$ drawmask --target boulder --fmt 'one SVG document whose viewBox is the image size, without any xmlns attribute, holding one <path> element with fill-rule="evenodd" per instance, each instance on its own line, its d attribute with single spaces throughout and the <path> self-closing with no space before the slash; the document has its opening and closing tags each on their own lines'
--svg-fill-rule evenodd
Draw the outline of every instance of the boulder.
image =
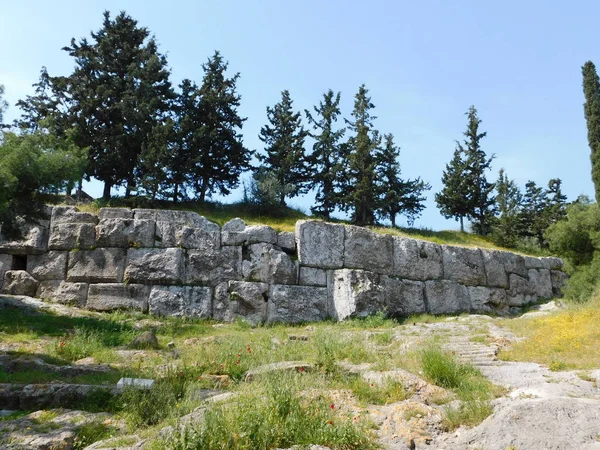
<svg viewBox="0 0 600 450">
<path fill-rule="evenodd" d="M 442 246 L 442 254 L 444 269 L 444 278 L 464 285 L 477 286 L 486 286 L 486 277 L 483 258 L 480 249 L 474 248 L 447 246 Z"/>
<path fill-rule="evenodd" d="M 74 283 L 57 280 L 52 280 L 50 281 L 43 281 L 39 283 L 36 296 L 42 299 L 57 303 L 81 306 L 85 306 L 87 300 L 88 288 L 88 283 Z"/>
<path fill-rule="evenodd" d="M 232 280 L 241 280 L 242 276 L 242 248 L 237 245 L 214 250 L 190 250 L 188 253 L 187 278 L 187 283 L 192 284 L 199 284 L 209 286 L 215 286 L 222 282 Z"/>
<path fill-rule="evenodd" d="M 165 249 L 127 249 L 127 265 L 125 269 L 125 279 L 135 283 L 162 284 L 182 284 L 185 280 L 185 271 L 184 254 L 181 248 L 169 248 Z"/>
<path fill-rule="evenodd" d="M 95 225 L 98 221 L 98 217 L 93 214 L 85 212 L 79 212 L 74 206 L 56 206 L 52 208 L 51 219 L 51 225 L 71 223 L 86 223 Z"/>
<path fill-rule="evenodd" d="M 266 319 L 269 285 L 265 283 L 248 282 L 230 281 L 228 290 L 231 313 L 232 318 L 240 318 L 249 323 L 255 325 L 263 323 Z"/>
<path fill-rule="evenodd" d="M 433 280 L 425 282 L 425 296 L 429 314 L 453 314 L 470 310 L 470 304 L 469 293 L 466 287 L 450 280 Z"/>
<path fill-rule="evenodd" d="M 88 297 L 86 304 L 86 308 L 99 311 L 110 311 L 120 309 L 129 309 L 136 310 L 146 313 L 148 310 L 148 298 L 150 290 L 149 286 L 137 284 L 126 284 L 120 283 L 112 284 L 105 283 L 101 284 L 93 284 L 89 286 Z"/>
<path fill-rule="evenodd" d="M 34 255 L 41 254 L 47 251 L 48 243 L 48 225 L 47 221 L 41 221 L 39 225 L 26 224 L 22 224 L 21 231 L 23 238 L 17 241 L 9 240 L 0 234 L 0 253 L 23 255 Z"/>
<path fill-rule="evenodd" d="M 216 249 L 220 248 L 221 232 L 219 225 L 209 221 L 204 217 L 193 212 L 160 210 L 156 212 L 156 228 L 155 247 L 161 248 L 178 247 L 189 249 Z"/>
<path fill-rule="evenodd" d="M 327 288 L 321 287 L 280 285 L 272 285 L 269 291 L 267 311 L 267 322 L 296 323 L 326 320 L 327 316 L 327 299 L 328 297 Z"/>
<path fill-rule="evenodd" d="M 551 270 L 551 278 L 553 294 L 554 296 L 558 297 L 562 296 L 562 289 L 568 280 L 568 275 L 560 270 Z"/>
<path fill-rule="evenodd" d="M 343 320 L 350 317 L 364 317 L 379 312 L 385 311 L 386 305 L 386 298 L 385 291 L 380 281 L 380 275 L 375 273 L 361 270 L 344 269 L 334 271 L 330 283 L 330 301 L 329 310 L 330 316 L 339 321 Z"/>
<path fill-rule="evenodd" d="M 325 270 L 316 268 L 308 267 L 300 267 L 299 269 L 298 284 L 308 286 L 327 286 L 327 274 Z"/>
<path fill-rule="evenodd" d="M 2 288 L 4 279 L 4 275 L 6 271 L 11 270 L 12 262 L 12 256 L 10 255 L 4 254 L 0 254 L 0 291 Z"/>
<path fill-rule="evenodd" d="M 326 269 L 341 269 L 344 265 L 344 247 L 345 233 L 344 226 L 313 220 L 305 220 L 296 222 L 296 239 L 298 251 L 298 259 L 302 265 Z"/>
<path fill-rule="evenodd" d="M 379 234 L 362 227 L 352 226 L 345 226 L 345 233 L 344 256 L 344 267 L 349 268 L 369 270 L 379 273 L 385 274 L 393 272 L 393 239 L 391 235 Z"/>
<path fill-rule="evenodd" d="M 2 289 L 2 293 L 13 295 L 22 295 L 32 297 L 36 295 L 38 285 L 38 281 L 27 272 L 23 270 L 7 270 L 4 274 Z"/>
<path fill-rule="evenodd" d="M 158 339 L 154 333 L 150 331 L 146 331 L 136 336 L 129 345 L 130 348 L 135 349 L 158 349 L 159 347 Z"/>
<path fill-rule="evenodd" d="M 252 281 L 258 281 L 273 284 L 296 284 L 298 277 L 298 265 L 297 261 L 293 261 L 290 256 L 273 245 L 264 243 L 258 243 L 249 246 L 242 264 L 242 273 L 245 280 Z"/>
<path fill-rule="evenodd" d="M 181 317 L 200 317 L 207 318 L 212 316 L 212 289 L 208 287 L 184 286 L 153 286 L 150 292 L 148 303 L 150 313 L 155 315 Z"/>
<path fill-rule="evenodd" d="M 295 253 L 296 248 L 295 237 L 295 233 L 291 232 L 281 232 L 277 234 L 277 246 L 283 250 L 289 253 Z"/>
<path fill-rule="evenodd" d="M 139 220 L 116 218 L 107 218 L 100 221 L 96 228 L 97 247 L 113 247 L 126 248 L 130 247 L 141 248 L 150 248 L 154 246 L 155 232 L 155 222 L 151 220 Z"/>
<path fill-rule="evenodd" d="M 101 208 L 98 217 L 100 221 L 107 219 L 134 219 L 134 212 L 130 208 L 104 207 L 106 208 Z"/>
<path fill-rule="evenodd" d="M 503 310 L 507 307 L 506 291 L 505 289 L 499 288 L 477 287 L 469 286 L 467 288 L 471 305 L 470 312 L 483 313 L 497 312 Z"/>
<path fill-rule="evenodd" d="M 381 281 L 385 293 L 387 314 L 391 316 L 408 316 L 412 314 L 422 313 L 426 312 L 426 307 L 424 299 L 424 283 L 419 281 L 403 280 L 386 276 L 382 276 Z"/>
<path fill-rule="evenodd" d="M 50 252 L 39 255 L 32 255 L 27 258 L 27 271 L 35 278 L 39 281 L 54 280 L 63 280 L 66 278 L 67 264 L 67 252 L 53 251 L 48 251 Z"/>
<path fill-rule="evenodd" d="M 235 245 L 248 245 L 258 243 L 278 244 L 278 236 L 276 231 L 271 227 L 263 225 L 258 225 L 248 226 L 241 218 L 235 218 L 223 225 L 222 232 L 222 243 L 224 246 Z"/>
<path fill-rule="evenodd" d="M 59 250 L 88 249 L 96 246 L 95 224 L 89 223 L 60 223 L 56 224 L 52 223 L 50 230 L 48 245 L 49 250 Z"/>
<path fill-rule="evenodd" d="M 407 238 L 393 236 L 393 243 L 394 247 L 393 256 L 393 267 L 392 274 L 406 279 L 422 281 L 429 280 L 441 279 L 443 275 L 442 254 L 441 246 L 434 243 Z"/>
<path fill-rule="evenodd" d="M 548 269 L 529 269 L 528 274 L 529 282 L 530 286 L 530 290 L 537 300 L 542 299 L 549 299 L 553 297 L 553 289 L 551 275 L 551 271 Z"/>
<path fill-rule="evenodd" d="M 124 272 L 126 257 L 126 249 L 112 248 L 109 249 L 99 248 L 94 250 L 89 250 L 71 251 L 69 255 L 67 277 L 67 281 L 76 282 L 98 282 L 103 283 L 118 282 L 122 282 Z"/>
<path fill-rule="evenodd" d="M 487 286 L 507 289 L 509 287 L 508 278 L 504 262 L 504 252 L 485 250 L 481 250 L 485 271 Z"/>
</svg>

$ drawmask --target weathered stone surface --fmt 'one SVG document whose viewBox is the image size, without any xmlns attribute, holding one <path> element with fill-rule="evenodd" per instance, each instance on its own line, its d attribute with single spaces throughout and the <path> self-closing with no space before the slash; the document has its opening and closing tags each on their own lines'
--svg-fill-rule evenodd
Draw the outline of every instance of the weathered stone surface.
<svg viewBox="0 0 600 450">
<path fill-rule="evenodd" d="M 219 225 L 209 221 L 204 217 L 193 212 L 179 211 L 166 211 L 160 210 L 156 212 L 156 231 L 155 246 L 160 248 L 179 247 L 189 249 L 216 249 L 220 248 L 221 232 Z"/>
<path fill-rule="evenodd" d="M 552 288 L 554 296 L 562 296 L 562 289 L 568 280 L 568 275 L 562 271 L 556 270 L 551 270 L 551 276 Z"/>
<path fill-rule="evenodd" d="M 471 304 L 471 312 L 480 312 L 487 313 L 504 310 L 507 305 L 506 298 L 506 290 L 501 288 L 476 287 L 470 286 L 467 287 Z"/>
<path fill-rule="evenodd" d="M 267 311 L 267 322 L 271 323 L 275 322 L 292 323 L 315 321 L 323 320 L 327 318 L 327 288 L 323 287 L 279 285 L 271 285 L 269 292 L 269 297 Z"/>
<path fill-rule="evenodd" d="M 229 297 L 231 312 L 233 318 L 240 318 L 252 324 L 258 324 L 263 323 L 266 319 L 269 285 L 265 283 L 245 282 L 233 281 L 229 283 Z"/>
<path fill-rule="evenodd" d="M 276 231 L 269 226 L 259 225 L 248 226 L 242 219 L 235 218 L 223 225 L 222 232 L 222 243 L 224 246 L 231 245 L 248 245 L 258 243 L 278 244 L 278 236 Z"/>
<path fill-rule="evenodd" d="M 507 301 L 510 306 L 522 306 L 535 301 L 535 296 L 528 279 L 512 273 L 509 277 L 509 289 L 507 292 Z"/>
<path fill-rule="evenodd" d="M 12 295 L 21 295 L 35 297 L 38 285 L 38 281 L 27 272 L 23 270 L 9 270 L 4 273 L 4 280 L 1 292 Z"/>
<path fill-rule="evenodd" d="M 515 274 L 521 277 L 527 277 L 527 273 L 528 271 L 525 265 L 525 261 L 524 256 L 509 252 L 501 252 L 503 257 L 504 264 L 507 274 Z"/>
<path fill-rule="evenodd" d="M 509 287 L 508 278 L 504 262 L 504 252 L 485 250 L 481 250 L 486 276 L 487 286 L 494 287 L 498 287 L 507 289 Z"/>
<path fill-rule="evenodd" d="M 0 291 L 2 288 L 4 279 L 4 275 L 6 271 L 11 269 L 12 261 L 12 255 L 0 254 Z"/>
<path fill-rule="evenodd" d="M 551 264 L 548 258 L 535 257 L 531 256 L 524 256 L 525 266 L 528 269 L 551 269 Z"/>
<path fill-rule="evenodd" d="M 383 276 L 381 282 L 385 291 L 387 314 L 391 316 L 407 316 L 413 314 L 426 312 L 426 308 L 424 298 L 424 283 L 419 281 L 404 280 Z"/>
<path fill-rule="evenodd" d="M 107 219 L 134 219 L 134 213 L 132 209 L 126 208 L 108 207 L 104 207 L 106 208 L 101 208 L 98 217 L 100 221 Z"/>
<path fill-rule="evenodd" d="M 407 238 L 393 236 L 393 269 L 392 274 L 406 279 L 422 281 L 428 280 L 441 279 L 443 275 L 442 254 L 441 246 L 434 243 Z"/>
<path fill-rule="evenodd" d="M 557 257 L 548 257 L 546 258 L 545 258 L 551 270 L 561 270 L 564 264 L 562 259 Z"/>
<path fill-rule="evenodd" d="M 154 247 L 155 231 L 155 222 L 151 220 L 139 220 L 116 218 L 107 218 L 100 221 L 96 228 L 97 247 L 115 247 L 126 248 L 130 247 L 141 248 Z"/>
<path fill-rule="evenodd" d="M 362 269 L 384 274 L 393 273 L 393 239 L 391 235 L 387 235 L 379 234 L 362 227 L 350 226 L 345 226 L 345 233 L 344 267 L 349 268 Z"/>
<path fill-rule="evenodd" d="M 89 309 L 101 311 L 109 311 L 119 309 L 129 309 L 138 310 L 144 312 L 148 312 L 148 298 L 150 290 L 150 286 L 135 284 L 124 284 L 120 283 L 112 284 L 102 283 L 104 284 L 93 284 L 89 286 L 88 299 L 85 306 Z"/>
<path fill-rule="evenodd" d="M 291 232 L 280 232 L 277 236 L 277 245 L 284 251 L 293 253 L 296 249 L 295 237 L 295 233 Z"/>
<path fill-rule="evenodd" d="M 345 231 L 344 226 L 312 220 L 296 222 L 296 240 L 298 247 L 298 259 L 302 265 L 327 269 L 337 269 L 343 267 Z"/>
<path fill-rule="evenodd" d="M 0 384 L 0 400 L 1 398 L 0 408 L 4 408 L 26 410 L 33 410 L 56 407 L 65 408 L 80 405 L 91 395 L 97 391 L 105 392 L 112 395 L 116 394 L 116 389 L 112 386 L 89 385 L 57 383 L 55 384 L 50 383 L 46 384 L 30 384 L 26 385 L 10 384 Z"/>
<path fill-rule="evenodd" d="M 215 287 L 212 311 L 212 316 L 214 320 L 225 322 L 230 322 L 234 320 L 233 309 L 233 305 L 230 299 L 229 288 L 229 282 L 222 282 Z"/>
<path fill-rule="evenodd" d="M 298 277 L 298 265 L 297 261 L 293 261 L 288 254 L 280 250 L 271 244 L 261 243 L 249 245 L 247 254 L 242 263 L 242 273 L 245 280 L 252 281 L 258 281 L 273 284 L 296 284 Z"/>
<path fill-rule="evenodd" d="M 91 223 L 62 223 L 54 224 L 51 225 L 48 247 L 51 250 L 61 250 L 84 249 L 92 248 L 96 245 L 95 225 Z"/>
<path fill-rule="evenodd" d="M 442 254 L 444 269 L 444 278 L 465 285 L 478 286 L 482 286 L 486 285 L 486 277 L 483 259 L 480 249 L 474 248 L 457 247 L 451 246 L 442 246 Z"/>
<path fill-rule="evenodd" d="M 187 283 L 214 286 L 222 282 L 232 280 L 241 280 L 242 276 L 242 247 L 230 246 L 215 250 L 190 250 L 188 253 L 187 278 Z"/>
<path fill-rule="evenodd" d="M 325 270 L 316 268 L 308 267 L 300 267 L 299 269 L 298 284 L 308 286 L 327 286 L 327 275 Z"/>
<path fill-rule="evenodd" d="M 17 241 L 11 241 L 0 234 L 0 253 L 13 254 L 22 254 L 31 255 L 42 254 L 47 250 L 48 242 L 48 221 L 42 221 L 37 225 L 27 224 L 23 223 L 20 227 L 23 238 Z"/>
<path fill-rule="evenodd" d="M 67 262 L 67 252 L 49 251 L 50 252 L 40 255 L 32 255 L 27 258 L 27 270 L 37 281 L 54 280 L 63 280 L 66 278 Z"/>
<path fill-rule="evenodd" d="M 182 284 L 185 280 L 185 273 L 184 254 L 182 250 L 178 248 L 169 248 L 165 249 L 131 249 L 127 250 L 127 264 L 124 277 L 131 282 L 140 283 L 165 284 Z"/>
<path fill-rule="evenodd" d="M 528 272 L 530 288 L 533 295 L 536 296 L 536 300 L 541 299 L 549 299 L 553 297 L 552 286 L 551 273 L 549 269 L 530 269 Z"/>
<path fill-rule="evenodd" d="M 329 314 L 337 320 L 343 320 L 349 317 L 364 317 L 377 312 L 386 310 L 386 298 L 385 291 L 380 281 L 380 275 L 375 273 L 361 270 L 343 269 L 334 271 L 331 278 Z"/>
<path fill-rule="evenodd" d="M 70 223 L 86 223 L 95 225 L 98 221 L 98 217 L 93 214 L 85 212 L 79 212 L 75 207 L 69 206 L 57 206 L 52 208 L 51 219 L 51 225 Z"/>
<path fill-rule="evenodd" d="M 261 376 L 277 373 L 292 372 L 300 372 L 300 373 L 312 371 L 314 369 L 314 365 L 306 362 L 298 361 L 283 361 L 260 366 L 247 372 L 244 381 L 249 382 L 254 380 Z"/>
<path fill-rule="evenodd" d="M 87 300 L 88 284 L 86 283 L 74 283 L 56 280 L 52 280 L 50 281 L 43 281 L 39 283 L 36 296 L 42 299 L 58 303 L 71 305 L 84 306 Z"/>
<path fill-rule="evenodd" d="M 148 209 L 138 208 L 133 210 L 134 214 L 133 218 L 136 220 L 151 220 L 156 221 L 157 214 L 157 210 L 152 209 Z"/>
<path fill-rule="evenodd" d="M 89 250 L 73 251 L 69 253 L 67 280 L 73 282 L 122 282 L 124 272 L 126 257 L 126 250 L 118 248 L 99 248 L 94 250 Z"/>
<path fill-rule="evenodd" d="M 133 349 L 158 349 L 159 345 L 158 340 L 155 334 L 151 331 L 146 331 L 134 337 L 134 339 L 130 342 L 129 347 Z"/>
<path fill-rule="evenodd" d="M 450 280 L 433 280 L 425 282 L 425 296 L 428 308 L 428 312 L 432 314 L 449 314 L 458 313 L 462 311 L 468 311 L 470 307 L 469 293 L 466 287 Z"/>
<path fill-rule="evenodd" d="M 148 301 L 149 305 L 149 312 L 154 315 L 184 317 L 200 317 L 207 318 L 212 316 L 212 289 L 208 287 L 184 286 L 154 286 L 151 290 Z"/>
</svg>

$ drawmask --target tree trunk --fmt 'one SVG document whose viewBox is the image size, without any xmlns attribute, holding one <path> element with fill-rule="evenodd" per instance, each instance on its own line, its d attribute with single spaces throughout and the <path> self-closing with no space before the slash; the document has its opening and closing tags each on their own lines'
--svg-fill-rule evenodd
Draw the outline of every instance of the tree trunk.
<svg viewBox="0 0 600 450">
<path fill-rule="evenodd" d="M 173 199 L 173 203 L 176 204 L 178 201 L 179 185 L 180 184 L 176 183 L 174 185 Z"/>
<path fill-rule="evenodd" d="M 112 183 L 106 181 L 104 185 L 103 196 L 103 200 L 107 201 L 111 199 L 111 193 Z"/>
<path fill-rule="evenodd" d="M 391 216 L 391 220 L 392 228 L 395 228 L 396 226 L 396 217 L 393 213 Z"/>
<path fill-rule="evenodd" d="M 460 228 L 461 232 L 465 233 L 464 232 L 464 229 L 463 216 L 460 216 Z"/>
</svg>

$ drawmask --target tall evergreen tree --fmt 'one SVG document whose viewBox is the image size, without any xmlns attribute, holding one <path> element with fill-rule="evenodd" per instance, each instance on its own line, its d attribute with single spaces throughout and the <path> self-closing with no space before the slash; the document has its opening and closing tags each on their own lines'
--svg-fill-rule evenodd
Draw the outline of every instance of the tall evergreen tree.
<svg viewBox="0 0 600 450">
<path fill-rule="evenodd" d="M 308 179 L 304 146 L 305 139 L 308 134 L 303 128 L 300 112 L 293 112 L 293 103 L 288 90 L 283 90 L 281 101 L 272 108 L 267 106 L 267 115 L 269 123 L 261 128 L 259 138 L 265 145 L 264 154 L 257 154 L 258 159 L 262 162 L 264 170 L 272 173 L 281 187 L 277 190 L 280 194 L 279 202 L 280 206 L 285 206 L 285 196 L 293 197 L 306 192 Z"/>
<path fill-rule="evenodd" d="M 4 85 L 0 85 L 0 126 L 3 122 L 3 115 L 4 111 L 8 108 L 8 106 L 7 102 L 3 98 L 5 91 Z"/>
<path fill-rule="evenodd" d="M 520 220 L 520 212 L 522 200 L 522 195 L 519 188 L 514 180 L 509 179 L 504 170 L 505 169 L 501 169 L 496 184 L 496 202 L 499 215 L 498 219 L 494 221 L 492 233 L 495 242 L 504 247 L 516 247 L 521 233 Z"/>
<path fill-rule="evenodd" d="M 340 102 L 340 93 L 335 94 L 331 89 L 324 94 L 319 106 L 313 106 L 315 117 L 307 109 L 305 113 L 309 122 L 316 132 L 309 134 L 315 140 L 312 153 L 308 158 L 311 169 L 310 189 L 317 189 L 315 200 L 316 205 L 311 208 L 312 213 L 329 219 L 339 202 L 337 196 L 340 173 L 343 169 L 341 165 L 341 141 L 345 132 L 345 128 L 336 129 L 335 125 L 341 113 L 339 106 Z"/>
<path fill-rule="evenodd" d="M 567 197 L 562 192 L 562 180 L 557 178 L 555 179 L 550 179 L 548 183 L 548 188 L 546 189 L 547 207 L 547 216 L 548 226 L 566 218 L 567 214 L 566 210 L 567 204 Z"/>
<path fill-rule="evenodd" d="M 521 215 L 521 219 L 522 233 L 524 237 L 534 238 L 539 246 L 544 246 L 544 233 L 547 227 L 547 221 L 545 212 L 547 208 L 547 193 L 542 187 L 538 187 L 536 183 L 530 180 L 525 184 L 525 192 L 523 198 L 523 205 Z"/>
<path fill-rule="evenodd" d="M 379 156 L 379 163 L 377 168 L 378 188 L 380 195 L 380 205 L 377 213 L 383 218 L 389 218 L 394 228 L 396 225 L 396 219 L 397 215 L 402 214 L 406 216 L 409 224 L 412 225 L 421 212 L 425 207 L 424 202 L 426 198 L 423 193 L 431 188 L 429 184 L 424 182 L 419 178 L 412 180 L 403 180 L 401 177 L 401 170 L 399 160 L 400 148 L 395 145 L 392 134 L 384 135 L 384 145 Z"/>
<path fill-rule="evenodd" d="M 435 200 L 442 216 L 448 219 L 453 218 L 460 223 L 461 232 L 464 232 L 464 219 L 469 217 L 471 210 L 471 204 L 469 196 L 470 190 L 469 182 L 466 176 L 467 165 L 465 152 L 462 146 L 457 141 L 453 158 L 446 166 L 442 176 L 443 187 L 441 191 L 435 194 Z"/>
<path fill-rule="evenodd" d="M 584 109 L 584 115 L 586 120 L 588 133 L 588 141 L 591 152 L 592 180 L 595 187 L 595 194 L 597 201 L 600 201 L 600 79 L 597 74 L 595 66 L 591 61 L 587 61 L 582 68 L 583 78 L 583 89 L 585 98 Z"/>
</svg>

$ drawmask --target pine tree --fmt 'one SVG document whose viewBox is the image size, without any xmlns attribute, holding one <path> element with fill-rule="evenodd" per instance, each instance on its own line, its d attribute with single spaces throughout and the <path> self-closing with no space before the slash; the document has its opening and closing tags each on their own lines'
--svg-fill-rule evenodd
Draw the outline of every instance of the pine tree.
<svg viewBox="0 0 600 450">
<path fill-rule="evenodd" d="M 424 191 L 428 190 L 432 187 L 418 178 L 414 180 L 404 180 L 401 178 L 401 171 L 399 162 L 400 148 L 395 145 L 392 134 L 384 135 L 384 145 L 379 157 L 379 163 L 377 168 L 378 182 L 378 189 L 380 193 L 380 205 L 378 213 L 381 218 L 389 218 L 394 228 L 396 225 L 396 215 L 403 214 L 407 217 L 409 225 L 412 225 L 421 212 L 425 207 L 423 202 L 427 199 L 423 195 Z"/>
<path fill-rule="evenodd" d="M 547 227 L 547 222 L 545 216 L 545 212 L 547 208 L 547 194 L 542 187 L 538 187 L 536 183 L 530 180 L 525 184 L 525 192 L 523 198 L 523 205 L 521 215 L 521 219 L 522 233 L 524 237 L 534 238 L 540 247 L 544 247 L 544 233 Z"/>
<path fill-rule="evenodd" d="M 546 214 L 547 218 L 548 226 L 566 218 L 567 214 L 566 210 L 567 202 L 567 197 L 562 192 L 562 180 L 557 178 L 555 179 L 550 179 L 548 183 L 548 187 L 546 190 L 547 206 L 547 210 Z"/>
<path fill-rule="evenodd" d="M 506 247 L 516 247 L 521 233 L 520 222 L 520 212 L 522 200 L 522 195 L 519 188 L 514 180 L 510 180 L 503 169 L 501 169 L 496 184 L 496 204 L 499 215 L 498 219 L 494 221 L 492 233 L 494 241 L 499 245 Z"/>
<path fill-rule="evenodd" d="M 592 180 L 595 187 L 595 196 L 598 201 L 600 198 L 600 79 L 597 74 L 595 66 L 591 61 L 587 61 L 582 68 L 583 78 L 583 89 L 585 98 L 584 109 L 584 115 L 586 120 L 588 133 L 588 141 L 591 152 Z"/>
<path fill-rule="evenodd" d="M 341 140 L 345 132 L 345 128 L 335 129 L 335 124 L 341 112 L 339 107 L 340 101 L 340 93 L 335 94 L 331 89 L 323 95 L 323 99 L 318 106 L 313 107 L 315 113 L 315 117 L 307 110 L 305 111 L 306 117 L 316 132 L 309 135 L 315 140 L 312 153 L 308 159 L 311 170 L 311 179 L 309 187 L 317 190 L 315 200 L 316 205 L 310 208 L 313 214 L 329 219 L 339 202 L 337 195 L 339 189 L 341 166 Z"/>
<path fill-rule="evenodd" d="M 293 197 L 307 191 L 308 181 L 304 143 L 305 139 L 308 133 L 303 129 L 300 112 L 293 112 L 293 103 L 288 90 L 283 90 L 281 101 L 272 108 L 267 106 L 267 116 L 270 123 L 261 128 L 259 138 L 265 145 L 264 154 L 257 154 L 258 159 L 263 163 L 264 170 L 272 173 L 279 184 L 279 206 L 285 206 L 285 196 Z"/>
<path fill-rule="evenodd" d="M 453 158 L 446 166 L 442 176 L 443 187 L 441 191 L 435 194 L 435 200 L 439 209 L 441 214 L 447 219 L 453 218 L 460 223 L 461 232 L 464 232 L 464 219 L 468 217 L 471 211 L 471 203 L 469 198 L 470 190 L 469 182 L 466 176 L 467 165 L 466 161 L 465 152 L 461 144 L 457 142 Z"/>
</svg>

